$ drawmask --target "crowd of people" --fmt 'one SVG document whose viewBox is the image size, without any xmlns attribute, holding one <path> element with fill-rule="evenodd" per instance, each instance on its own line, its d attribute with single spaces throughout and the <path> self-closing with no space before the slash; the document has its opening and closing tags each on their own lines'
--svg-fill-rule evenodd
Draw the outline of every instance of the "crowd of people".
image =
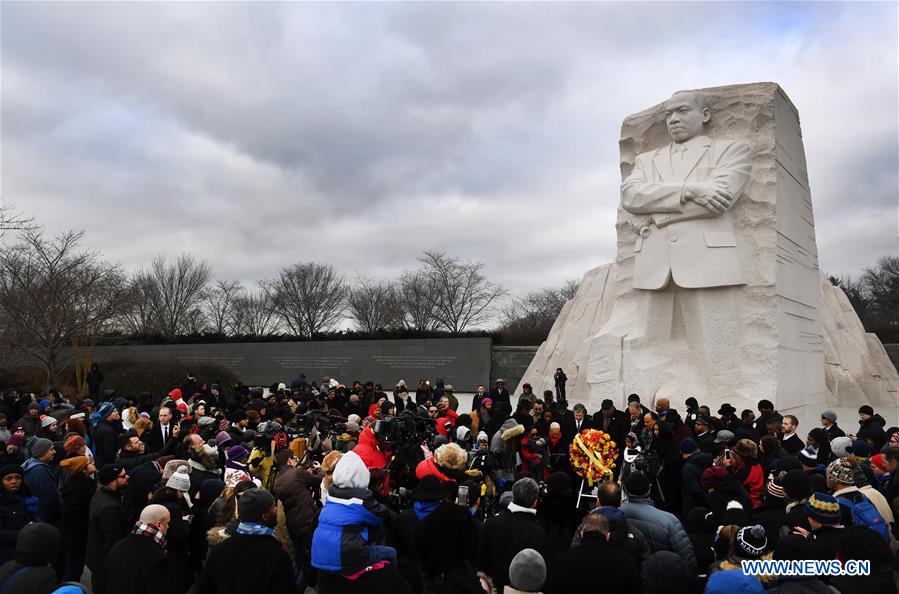
<svg viewBox="0 0 899 594">
<path fill-rule="evenodd" d="M 722 404 L 716 413 L 687 397 L 682 415 L 667 398 L 656 398 L 650 411 L 634 393 L 623 411 L 607 399 L 593 415 L 580 403 L 569 409 L 562 369 L 556 371 L 556 390 L 536 395 L 526 383 L 514 397 L 500 378 L 492 387 L 479 386 L 468 411 L 444 381 L 398 382 L 389 393 L 373 382 L 307 381 L 306 375 L 263 389 L 179 380 L 167 394 L 123 394 L 101 389 L 102 377 L 95 368 L 90 396 L 82 399 L 51 389 L 40 395 L 6 390 L 0 408 L 0 594 L 94 593 L 111 594 L 349 593 L 467 594 L 599 591 L 654 594 L 746 592 L 876 594 L 896 593 L 897 513 L 899 436 L 869 405 L 858 408 L 858 425 L 844 430 L 829 409 L 813 420 L 780 414 L 771 402 L 761 399 L 755 412 Z M 569 449 L 575 437 L 590 428 L 606 433 L 618 447 L 613 474 L 591 485 L 571 468 Z M 744 560 L 868 560 L 868 575 L 746 575 L 742 569 Z"/>
</svg>

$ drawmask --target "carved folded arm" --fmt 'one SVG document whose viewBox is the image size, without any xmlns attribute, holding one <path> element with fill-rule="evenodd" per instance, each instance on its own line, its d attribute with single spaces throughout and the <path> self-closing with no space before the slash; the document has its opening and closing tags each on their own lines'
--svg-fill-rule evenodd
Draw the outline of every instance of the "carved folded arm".
<svg viewBox="0 0 899 594">
<path fill-rule="evenodd" d="M 633 171 L 621 185 L 621 195 L 622 205 L 625 210 L 634 214 L 673 213 L 681 212 L 684 204 L 683 199 L 684 184 L 680 182 L 670 183 L 652 183 L 648 179 L 642 159 L 637 159 Z"/>
</svg>

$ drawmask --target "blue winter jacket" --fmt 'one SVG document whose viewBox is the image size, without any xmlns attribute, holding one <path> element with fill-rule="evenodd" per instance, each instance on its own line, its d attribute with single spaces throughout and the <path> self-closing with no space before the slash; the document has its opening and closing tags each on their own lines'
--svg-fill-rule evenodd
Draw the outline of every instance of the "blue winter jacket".
<svg viewBox="0 0 899 594">
<path fill-rule="evenodd" d="M 37 517 L 40 521 L 48 523 L 57 523 L 61 518 L 62 510 L 57 485 L 57 480 L 48 464 L 36 458 L 29 458 L 22 466 L 24 473 L 23 479 L 32 494 L 38 498 Z"/>
<path fill-rule="evenodd" d="M 328 492 L 328 497 L 319 517 L 318 525 L 314 532 L 312 541 L 311 564 L 318 569 L 348 575 L 354 574 L 363 570 L 370 564 L 369 560 L 370 528 L 380 526 L 391 518 L 390 510 L 376 501 L 369 489 L 349 488 L 342 488 L 331 486 Z"/>
</svg>

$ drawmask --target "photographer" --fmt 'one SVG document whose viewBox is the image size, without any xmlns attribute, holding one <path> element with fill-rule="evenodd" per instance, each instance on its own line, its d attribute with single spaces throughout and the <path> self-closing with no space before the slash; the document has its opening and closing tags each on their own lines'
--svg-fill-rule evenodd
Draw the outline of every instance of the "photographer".
<svg viewBox="0 0 899 594">
<path fill-rule="evenodd" d="M 467 453 L 458 444 L 450 443 L 439 446 L 433 456 L 421 461 L 416 468 L 415 475 L 420 480 L 428 475 L 434 475 L 443 483 L 455 482 L 459 483 L 467 479 L 465 472 L 467 461 Z"/>
</svg>

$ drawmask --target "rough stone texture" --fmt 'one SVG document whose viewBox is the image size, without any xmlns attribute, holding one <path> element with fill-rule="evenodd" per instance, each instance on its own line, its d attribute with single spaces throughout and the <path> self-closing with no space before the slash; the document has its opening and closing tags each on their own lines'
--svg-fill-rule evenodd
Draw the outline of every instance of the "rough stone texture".
<svg viewBox="0 0 899 594">
<path fill-rule="evenodd" d="M 645 405 L 664 395 L 677 402 L 690 395 L 715 407 L 726 400 L 738 409 L 753 408 L 760 398 L 770 398 L 782 412 L 817 415 L 826 406 L 868 403 L 896 405 L 899 380 L 876 336 L 866 336 L 844 295 L 819 277 L 810 191 L 798 115 L 794 106 L 775 83 L 758 83 L 701 90 L 714 115 L 704 133 L 713 139 L 746 141 L 752 152 L 752 174 L 741 197 L 728 213 L 733 219 L 746 285 L 728 289 L 740 295 L 732 314 L 737 330 L 705 331 L 714 344 L 738 354 L 730 363 L 711 370 L 691 348 L 682 316 L 665 319 L 667 340 L 645 336 L 655 320 L 641 312 L 641 291 L 632 288 L 636 231 L 646 222 L 619 207 L 617 224 L 618 252 L 615 264 L 589 270 L 576 297 L 567 304 L 522 380 L 531 383 L 536 391 L 552 388 L 555 367 L 562 367 L 568 376 L 569 401 L 582 401 L 593 411 L 607 397 L 621 407 L 631 391 L 642 395 Z M 620 141 L 622 180 L 629 176 L 637 155 L 669 144 L 662 104 L 625 118 Z M 719 312 L 711 312 L 709 318 L 728 319 Z"/>
<path fill-rule="evenodd" d="M 545 341 L 540 345 L 520 383 L 531 383 L 535 394 L 541 395 L 544 390 L 554 390 L 554 375 L 557 368 L 562 366 L 567 376 L 566 390 L 568 399 L 583 402 L 588 391 L 586 367 L 591 339 L 609 318 L 616 298 L 611 288 L 616 266 L 612 264 L 606 264 L 589 271 L 585 274 L 574 298 L 565 304 Z M 521 394 L 520 384 L 515 393 Z"/>
</svg>

